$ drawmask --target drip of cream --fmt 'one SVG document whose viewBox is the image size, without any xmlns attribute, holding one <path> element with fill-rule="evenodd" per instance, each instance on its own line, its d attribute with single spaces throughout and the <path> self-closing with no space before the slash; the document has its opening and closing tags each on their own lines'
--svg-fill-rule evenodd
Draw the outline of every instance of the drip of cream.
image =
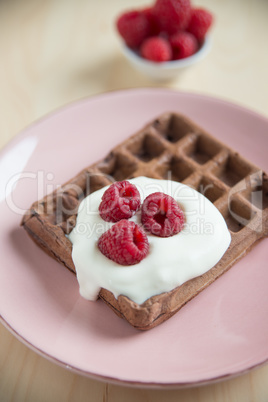
<svg viewBox="0 0 268 402">
<path fill-rule="evenodd" d="M 110 260 L 99 251 L 97 244 L 99 237 L 114 224 L 103 221 L 99 215 L 98 209 L 103 194 L 107 187 L 101 189 L 93 193 L 84 199 L 79 207 L 76 225 L 68 237 L 73 244 L 72 257 L 76 268 L 78 281 L 81 295 L 88 300 L 93 300 L 97 299 L 100 289 L 104 288 L 112 292 L 116 298 L 120 295 L 124 295 L 139 304 L 154 295 L 169 291 L 195 277 L 202 275 L 214 266 L 221 258 L 230 244 L 231 237 L 224 219 L 216 207 L 205 197 L 194 189 L 180 183 L 168 180 L 159 180 L 141 177 L 128 180 L 137 186 L 140 193 L 142 202 L 150 194 L 158 191 L 171 195 L 179 204 L 185 213 L 185 224 L 182 232 L 167 238 L 158 237 L 147 233 L 150 247 L 148 256 L 136 265 L 128 266 L 122 266 Z M 140 211 L 130 219 L 137 223 L 141 223 Z"/>
</svg>

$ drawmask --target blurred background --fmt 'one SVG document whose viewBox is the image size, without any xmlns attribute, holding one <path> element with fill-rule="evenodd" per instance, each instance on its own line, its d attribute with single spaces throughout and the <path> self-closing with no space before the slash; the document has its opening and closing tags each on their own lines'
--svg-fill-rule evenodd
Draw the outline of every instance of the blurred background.
<svg viewBox="0 0 268 402">
<path fill-rule="evenodd" d="M 188 70 L 172 82 L 164 83 L 153 82 L 135 70 L 122 55 L 119 38 L 115 28 L 115 20 L 122 11 L 153 4 L 145 0 L 12 0 L 0 0 L 0 52 L 1 56 L 0 71 L 0 146 L 4 144 L 24 127 L 54 109 L 80 98 L 118 89 L 137 87 L 163 86 L 185 91 L 195 91 L 223 98 L 246 106 L 264 114 L 268 115 L 268 81 L 266 77 L 268 69 L 267 48 L 268 28 L 268 0 L 193 0 L 191 4 L 208 8 L 214 15 L 215 21 L 211 30 L 212 50 L 204 60 Z"/>
</svg>

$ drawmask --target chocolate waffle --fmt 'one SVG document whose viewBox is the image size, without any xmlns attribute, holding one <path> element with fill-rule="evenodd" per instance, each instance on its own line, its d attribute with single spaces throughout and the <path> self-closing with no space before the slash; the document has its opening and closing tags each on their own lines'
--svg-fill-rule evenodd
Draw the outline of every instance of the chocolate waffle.
<svg viewBox="0 0 268 402">
<path fill-rule="evenodd" d="M 218 209 L 224 217 L 231 235 L 231 244 L 222 258 L 214 267 L 204 274 L 189 281 L 169 292 L 153 296 L 140 305 L 123 295 L 116 298 L 109 290 L 101 289 L 99 295 L 119 316 L 124 318 L 134 327 L 144 330 L 152 328 L 169 318 L 190 300 L 230 268 L 235 262 L 246 254 L 257 241 L 268 235 L 268 179 L 267 174 L 201 128 L 184 116 L 174 113 L 165 113 L 113 149 L 106 158 L 88 167 L 55 191 L 33 204 L 22 220 L 22 224 L 30 236 L 43 250 L 70 270 L 75 273 L 75 267 L 72 260 L 72 245 L 67 236 L 75 226 L 78 206 L 84 197 L 97 190 L 116 181 L 142 176 L 158 179 L 169 179 L 181 182 L 192 187 L 207 197 Z"/>
</svg>

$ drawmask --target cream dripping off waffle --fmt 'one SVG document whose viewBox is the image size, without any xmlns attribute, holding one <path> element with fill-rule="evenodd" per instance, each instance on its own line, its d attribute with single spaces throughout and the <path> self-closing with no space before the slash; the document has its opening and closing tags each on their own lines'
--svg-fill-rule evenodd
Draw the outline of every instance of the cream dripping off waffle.
<svg viewBox="0 0 268 402">
<path fill-rule="evenodd" d="M 70 270 L 76 273 L 72 257 L 72 244 L 68 237 L 76 223 L 78 207 L 83 199 L 90 194 L 114 182 L 143 176 L 154 179 L 169 180 L 185 184 L 204 195 L 220 211 L 227 225 L 231 238 L 230 246 L 219 262 L 206 272 L 169 291 L 151 297 L 140 304 L 123 295 L 116 297 L 109 290 L 101 288 L 99 295 L 118 315 L 124 318 L 133 326 L 140 329 L 149 329 L 168 319 L 185 304 L 230 268 L 237 260 L 245 255 L 257 241 L 266 236 L 268 232 L 268 181 L 267 174 L 201 128 L 184 116 L 174 113 L 164 113 L 135 134 L 116 147 L 103 159 L 86 168 L 76 176 L 51 194 L 33 204 L 22 220 L 22 224 L 34 241 L 46 252 Z"/>
</svg>

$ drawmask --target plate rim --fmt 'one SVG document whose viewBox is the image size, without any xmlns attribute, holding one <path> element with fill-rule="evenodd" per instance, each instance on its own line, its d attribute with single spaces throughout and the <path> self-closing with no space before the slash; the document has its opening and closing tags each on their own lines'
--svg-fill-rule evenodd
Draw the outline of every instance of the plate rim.
<svg viewBox="0 0 268 402">
<path fill-rule="evenodd" d="M 125 380 L 93 373 L 88 371 L 83 370 L 56 358 L 38 348 L 32 344 L 15 330 L 5 321 L 0 314 L 0 323 L 18 340 L 25 346 L 40 356 L 66 370 L 70 370 L 73 374 L 77 374 L 90 379 L 116 385 L 137 388 L 150 389 L 154 390 L 155 389 L 169 390 L 184 389 L 215 384 L 219 382 L 236 378 L 251 371 L 264 366 L 268 363 L 268 358 L 243 370 L 218 376 L 215 376 L 206 380 L 183 382 L 172 382 L 168 383 L 152 382 L 144 382 Z"/>
<path fill-rule="evenodd" d="M 85 97 L 65 104 L 49 112 L 31 123 L 21 130 L 9 141 L 4 145 L 0 151 L 0 158 L 19 141 L 29 134 L 27 132 L 47 120 L 62 113 L 71 108 L 76 107 L 84 103 L 93 102 L 102 98 L 127 95 L 157 92 L 182 96 L 187 96 L 195 98 L 203 99 L 230 107 L 251 115 L 256 118 L 261 120 L 268 125 L 268 117 L 254 110 L 228 100 L 201 93 L 184 91 L 179 91 L 175 89 L 156 87 L 145 87 L 140 88 L 129 88 L 100 93 L 95 95 Z M 117 385 L 122 385 L 142 388 L 157 389 L 172 389 L 185 388 L 210 384 L 233 378 L 246 373 L 258 367 L 265 365 L 268 361 L 268 357 L 261 361 L 242 370 L 212 377 L 205 380 L 184 382 L 177 381 L 169 383 L 165 382 L 143 382 L 126 380 L 94 373 L 75 367 L 51 355 L 35 346 L 21 335 L 0 315 L 0 321 L 6 329 L 10 332 L 20 341 L 36 353 L 59 366 L 69 370 L 74 373 L 93 379 Z"/>
<path fill-rule="evenodd" d="M 113 90 L 79 98 L 79 99 L 68 102 L 49 111 L 20 129 L 0 150 L 0 158 L 7 149 L 12 146 L 25 135 L 27 135 L 27 131 L 37 126 L 48 119 L 52 118 L 58 114 L 63 112 L 70 108 L 74 107 L 87 102 L 98 100 L 104 97 L 104 98 L 117 95 L 123 95 L 127 93 L 136 93 L 145 91 L 148 92 L 158 92 L 158 91 L 166 93 L 175 94 L 208 100 L 229 106 L 258 118 L 262 120 L 268 124 L 268 113 L 267 116 L 257 111 L 246 106 L 223 97 L 218 97 L 200 92 L 178 90 L 173 88 L 155 87 L 139 87 L 135 88 L 125 88 L 117 90 Z"/>
</svg>

